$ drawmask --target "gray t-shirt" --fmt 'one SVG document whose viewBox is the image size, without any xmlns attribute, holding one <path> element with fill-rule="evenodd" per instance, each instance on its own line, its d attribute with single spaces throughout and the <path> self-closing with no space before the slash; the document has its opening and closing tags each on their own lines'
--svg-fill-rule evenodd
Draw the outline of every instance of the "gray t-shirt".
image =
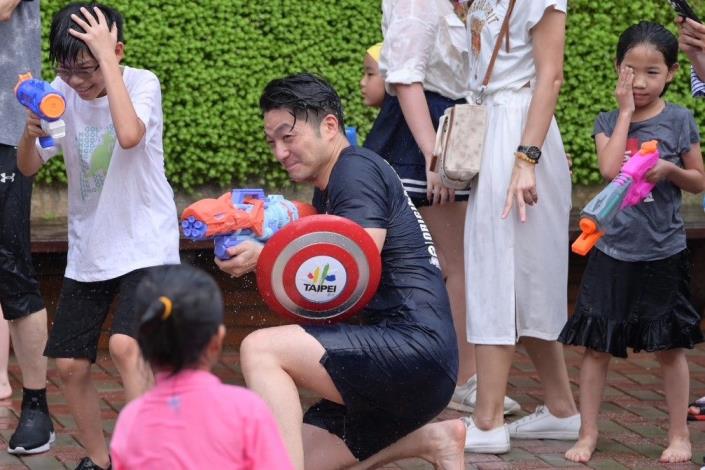
<svg viewBox="0 0 705 470">
<path fill-rule="evenodd" d="M 680 214 L 681 196 L 681 189 L 669 181 L 661 181 L 653 189 L 651 194 L 642 203 L 619 211 L 612 223 L 606 230 L 604 237 L 597 243 L 597 248 L 612 257 L 624 261 L 646 261 L 664 259 L 686 249 L 686 237 L 683 220 Z M 689 150 L 692 144 L 700 142 L 699 132 L 692 112 L 680 106 L 667 103 L 663 111 L 656 116 L 644 121 L 630 123 L 628 138 L 636 138 L 640 144 L 650 140 L 658 140 L 660 157 L 683 168 L 683 162 L 681 156 Z M 610 137 L 618 119 L 618 110 L 606 113 L 600 113 L 596 120 L 593 136 L 602 133 Z"/>
<path fill-rule="evenodd" d="M 19 143 L 26 120 L 26 114 L 24 108 L 18 103 L 14 93 L 14 88 L 18 80 L 18 75 L 30 71 L 34 78 L 41 78 L 41 32 L 39 0 L 20 1 L 11 16 L 10 20 L 0 23 L 0 144 L 15 146 Z"/>
</svg>

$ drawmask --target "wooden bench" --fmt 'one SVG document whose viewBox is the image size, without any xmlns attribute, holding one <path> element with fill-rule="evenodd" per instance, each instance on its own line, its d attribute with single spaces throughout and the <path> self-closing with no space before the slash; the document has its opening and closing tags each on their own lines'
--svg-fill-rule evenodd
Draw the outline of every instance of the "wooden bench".
<svg viewBox="0 0 705 470">
<path fill-rule="evenodd" d="M 205 270 L 214 276 L 223 291 L 226 310 L 226 325 L 228 329 L 227 344 L 236 346 L 246 334 L 256 328 L 284 323 L 281 319 L 269 311 L 257 291 L 254 276 L 250 275 L 237 279 L 231 278 L 219 270 L 213 262 L 212 242 L 193 242 L 182 239 L 180 245 L 182 262 L 189 263 Z M 34 259 L 48 311 L 51 319 L 56 307 L 66 264 L 67 240 L 67 228 L 65 219 L 33 222 L 31 243 Z M 682 213 L 686 222 L 686 232 L 693 262 L 692 292 L 696 306 L 701 313 L 705 313 L 705 214 L 698 206 L 684 206 Z M 574 303 L 578 293 L 581 278 L 586 262 L 586 258 L 571 253 L 569 261 L 568 302 L 568 311 L 572 312 Z M 574 240 L 578 235 L 579 231 L 577 227 L 578 210 L 574 209 L 571 215 L 570 230 L 570 239 Z M 103 334 L 103 347 L 107 345 Z"/>
<path fill-rule="evenodd" d="M 223 293 L 226 310 L 226 326 L 228 330 L 226 345 L 237 346 L 245 335 L 255 328 L 283 324 L 283 320 L 269 312 L 258 293 L 253 274 L 240 278 L 232 278 L 219 270 L 213 261 L 213 241 L 193 242 L 182 238 L 180 242 L 180 253 L 182 262 L 196 266 L 212 274 L 220 286 Z M 34 264 L 38 274 L 41 290 L 49 313 L 50 325 L 57 305 L 66 264 L 66 255 L 68 248 L 66 219 L 56 219 L 49 221 L 32 222 L 31 244 Z M 107 335 L 102 335 L 101 340 L 101 348 L 107 347 Z"/>
</svg>

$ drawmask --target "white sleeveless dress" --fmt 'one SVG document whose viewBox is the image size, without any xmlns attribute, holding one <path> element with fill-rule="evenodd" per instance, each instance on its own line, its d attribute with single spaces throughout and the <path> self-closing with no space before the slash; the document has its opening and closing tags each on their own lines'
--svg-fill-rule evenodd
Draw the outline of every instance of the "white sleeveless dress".
<svg viewBox="0 0 705 470">
<path fill-rule="evenodd" d="M 474 344 L 514 345 L 519 337 L 527 336 L 548 340 L 556 340 L 567 318 L 567 284 L 569 245 L 568 234 L 571 203 L 571 184 L 568 165 L 559 130 L 554 119 L 551 124 L 542 148 L 542 157 L 536 168 L 538 204 L 527 208 L 527 222 L 521 223 L 515 206 L 507 219 L 500 219 L 515 159 L 514 155 L 526 123 L 536 71 L 534 67 L 530 29 L 541 20 L 546 9 L 550 7 L 566 12 L 568 0 L 517 0 L 510 22 L 510 53 L 502 46 L 485 97 L 488 114 L 488 120 L 481 171 L 470 193 L 465 228 L 465 251 L 467 310 L 467 339 Z M 475 0 L 468 15 L 468 30 L 471 45 L 470 58 L 471 90 L 478 92 L 508 5 L 508 0 Z"/>
</svg>

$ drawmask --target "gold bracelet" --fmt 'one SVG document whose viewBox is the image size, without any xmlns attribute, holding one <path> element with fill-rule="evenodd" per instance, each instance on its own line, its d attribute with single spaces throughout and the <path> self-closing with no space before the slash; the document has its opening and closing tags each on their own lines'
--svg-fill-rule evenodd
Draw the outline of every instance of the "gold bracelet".
<svg viewBox="0 0 705 470">
<path fill-rule="evenodd" d="M 518 152 L 518 151 L 514 153 L 514 154 L 516 158 L 532 164 L 535 165 L 539 162 L 530 158 L 523 152 Z"/>
</svg>

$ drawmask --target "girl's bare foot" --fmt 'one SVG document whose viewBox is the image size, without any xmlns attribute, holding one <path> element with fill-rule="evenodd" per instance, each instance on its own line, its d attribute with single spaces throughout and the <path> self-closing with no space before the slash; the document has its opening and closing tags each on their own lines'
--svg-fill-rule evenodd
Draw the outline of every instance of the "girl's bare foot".
<svg viewBox="0 0 705 470">
<path fill-rule="evenodd" d="M 692 457 L 691 443 L 688 437 L 675 437 L 670 439 L 669 445 L 662 453 L 659 461 L 663 463 L 681 463 L 690 461 Z"/>
<path fill-rule="evenodd" d="M 426 442 L 430 446 L 422 458 L 432 463 L 435 469 L 444 470 L 464 470 L 465 423 L 458 419 L 452 419 L 452 420 L 430 423 L 420 429 L 426 434 Z"/>
<path fill-rule="evenodd" d="M 574 446 L 564 453 L 566 459 L 574 462 L 585 463 L 589 461 L 596 447 L 597 440 L 597 436 L 581 436 Z"/>
</svg>

